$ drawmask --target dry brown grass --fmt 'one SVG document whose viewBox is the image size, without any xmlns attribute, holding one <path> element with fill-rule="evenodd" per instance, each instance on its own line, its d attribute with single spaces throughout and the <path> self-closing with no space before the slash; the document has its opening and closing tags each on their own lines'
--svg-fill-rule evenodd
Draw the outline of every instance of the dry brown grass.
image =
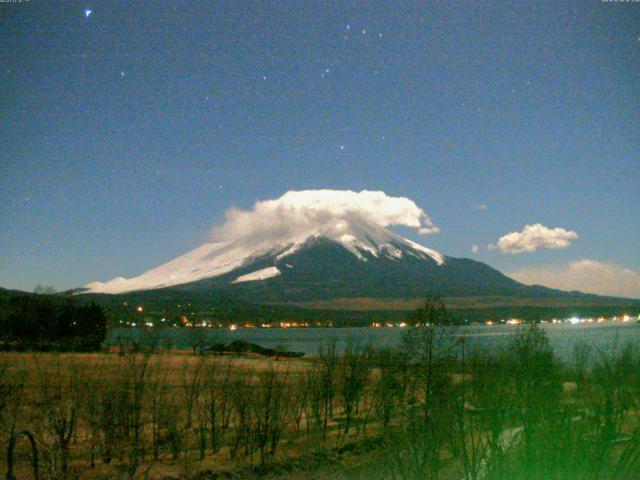
<svg viewBox="0 0 640 480">
<path fill-rule="evenodd" d="M 16 384 L 12 407 L 0 420 L 0 442 L 4 444 L 13 431 L 28 430 L 34 434 L 39 445 L 41 478 L 120 478 L 128 471 L 134 471 L 139 478 L 191 477 L 204 470 L 244 471 L 259 462 L 303 456 L 309 450 L 307 442 L 321 434 L 306 424 L 309 413 L 304 395 L 298 394 L 317 369 L 315 361 L 287 358 L 267 358 L 252 354 L 239 356 L 221 355 L 194 355 L 187 351 L 174 351 L 170 353 L 145 354 L 89 353 L 0 353 L 0 365 L 4 366 L 1 382 Z M 105 417 L 114 417 L 106 409 L 120 398 L 132 412 L 139 408 L 140 414 L 120 420 L 128 425 L 105 427 Z M 216 418 L 220 446 L 213 448 L 209 436 L 211 426 L 210 398 L 215 398 L 217 409 L 227 409 L 227 419 Z M 14 475 L 18 478 L 29 478 L 31 474 L 25 443 L 20 442 Z M 67 421 L 76 423 L 69 446 L 65 447 L 57 438 L 55 426 Z M 340 434 L 337 424 L 329 419 L 324 441 L 331 442 Z M 123 437 L 113 441 L 105 437 L 111 431 Z M 261 431 L 266 435 L 264 447 L 260 447 L 259 436 Z M 6 459 L 3 454 L 0 458 L 0 469 L 6 469 Z M 200 432 L 206 430 L 206 444 L 202 445 Z M 69 464 L 61 472 L 61 457 Z M 105 461 L 105 444 L 112 450 Z M 297 422 L 293 417 L 296 407 L 300 412 Z M 275 450 L 278 443 L 286 446 L 286 450 Z M 155 451 L 155 437 L 159 439 L 159 448 Z M 250 428 L 252 432 L 248 438 L 244 428 Z M 129 429 L 126 434 L 118 433 L 125 427 Z M 271 450 L 278 455 L 271 460 Z"/>
<path fill-rule="evenodd" d="M 41 478 L 149 478 L 195 478 L 202 470 L 235 472 L 237 478 L 461 478 L 479 467 L 483 458 L 499 462 L 507 476 L 486 477 L 502 480 L 525 464 L 532 468 L 547 467 L 564 474 L 583 464 L 589 473 L 598 468 L 593 459 L 614 465 L 625 446 L 610 448 L 610 435 L 635 431 L 640 417 L 640 354 L 631 348 L 605 357 L 586 371 L 557 366 L 539 328 L 519 333 L 510 349 L 498 355 L 474 354 L 463 359 L 434 355 L 437 337 L 429 329 L 417 330 L 402 352 L 349 349 L 340 356 L 330 346 L 311 359 L 266 358 L 255 355 L 233 356 L 194 355 L 184 351 L 149 354 L 111 352 L 90 354 L 0 353 L 0 445 L 5 444 L 12 432 L 27 430 L 35 434 L 41 455 Z M 500 453 L 492 439 L 515 427 L 525 432 L 516 446 Z M 20 443 L 14 473 L 18 479 L 31 478 L 25 441 Z M 6 460 L 0 452 L 0 474 L 5 474 Z M 571 478 L 566 476 L 528 478 Z"/>
</svg>

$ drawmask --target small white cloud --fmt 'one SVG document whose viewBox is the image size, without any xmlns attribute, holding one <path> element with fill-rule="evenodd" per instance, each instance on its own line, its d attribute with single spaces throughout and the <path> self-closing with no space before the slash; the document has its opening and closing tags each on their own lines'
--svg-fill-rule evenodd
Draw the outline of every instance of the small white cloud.
<svg viewBox="0 0 640 480">
<path fill-rule="evenodd" d="M 573 290 L 602 295 L 627 297 L 632 298 L 640 298 L 640 274 L 632 270 L 613 263 L 600 262 L 595 260 L 583 259 L 564 265 L 553 265 L 525 268 L 507 274 L 512 278 L 522 283 L 531 285 L 535 284 L 565 290 Z"/>
<path fill-rule="evenodd" d="M 471 248 L 472 253 L 474 254 L 478 253 L 479 249 L 479 246 L 477 244 L 473 244 Z"/>
<path fill-rule="evenodd" d="M 495 245 L 489 245 L 488 248 L 492 250 L 499 249 L 504 253 L 514 254 L 535 252 L 538 248 L 559 249 L 565 248 L 571 245 L 571 240 L 579 238 L 577 233 L 563 228 L 549 228 L 539 223 L 532 225 L 526 225 L 521 232 L 511 232 L 501 237 Z"/>
<path fill-rule="evenodd" d="M 419 229 L 418 232 L 421 235 L 428 235 L 438 233 L 441 231 L 439 227 L 435 226 L 430 226 L 432 227 L 424 227 Z"/>
<path fill-rule="evenodd" d="M 478 205 L 474 205 L 473 208 L 474 210 L 483 211 L 487 210 L 487 205 L 483 204 L 476 204 Z"/>
</svg>

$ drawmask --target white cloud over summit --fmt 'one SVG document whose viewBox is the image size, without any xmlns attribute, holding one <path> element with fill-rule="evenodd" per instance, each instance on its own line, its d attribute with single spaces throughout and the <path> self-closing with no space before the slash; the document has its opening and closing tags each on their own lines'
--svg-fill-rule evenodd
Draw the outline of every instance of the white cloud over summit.
<svg viewBox="0 0 640 480">
<path fill-rule="evenodd" d="M 563 228 L 549 228 L 539 223 L 532 225 L 526 225 L 521 232 L 511 232 L 501 237 L 495 245 L 489 245 L 489 249 L 499 249 L 504 253 L 514 254 L 535 252 L 538 248 L 559 249 L 566 248 L 571 244 L 571 240 L 579 238 L 577 233 Z"/>
<path fill-rule="evenodd" d="M 307 190 L 305 191 L 289 191 L 277 199 L 256 201 L 251 210 L 229 209 L 226 213 L 226 220 L 222 226 L 213 229 L 211 234 L 214 240 L 227 242 L 242 239 L 254 238 L 261 241 L 268 239 L 275 240 L 309 236 L 315 233 L 336 235 L 366 226 L 375 226 L 385 228 L 393 225 L 414 228 L 422 235 L 437 233 L 441 230 L 431 220 L 422 208 L 418 207 L 414 201 L 405 197 L 392 197 L 381 191 L 319 190 Z"/>
<path fill-rule="evenodd" d="M 636 298 L 640 298 L 640 275 L 636 272 L 613 263 L 598 262 L 594 260 L 583 259 L 564 265 L 556 265 L 525 268 L 508 274 L 511 278 L 526 284 L 536 284 L 564 290 L 577 290 L 595 294 Z"/>
</svg>

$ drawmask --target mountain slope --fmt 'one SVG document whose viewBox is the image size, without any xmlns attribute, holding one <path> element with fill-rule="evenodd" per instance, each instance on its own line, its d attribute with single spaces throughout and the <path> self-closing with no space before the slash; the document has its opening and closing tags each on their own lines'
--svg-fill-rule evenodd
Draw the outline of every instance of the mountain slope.
<svg viewBox="0 0 640 480">
<path fill-rule="evenodd" d="M 277 276 L 282 273 L 282 268 L 275 269 L 276 264 L 289 268 L 284 260 L 294 257 L 301 250 L 307 250 L 310 245 L 322 245 L 326 241 L 339 247 L 341 257 L 348 257 L 352 265 L 362 264 L 372 259 L 404 260 L 403 255 L 438 265 L 444 264 L 444 256 L 437 252 L 417 244 L 386 229 L 373 224 L 353 220 L 349 223 L 331 224 L 329 228 L 323 227 L 300 236 L 293 235 L 275 240 L 268 238 L 243 238 L 229 242 L 207 243 L 180 257 L 131 279 L 117 278 L 107 282 L 93 282 L 84 287 L 84 293 L 108 293 L 112 294 L 172 287 L 212 279 L 223 279 L 223 283 L 248 281 Z M 270 268 L 270 270 L 254 277 L 237 278 L 255 272 L 262 268 Z M 230 281 L 229 276 L 231 272 L 235 275 Z"/>
<path fill-rule="evenodd" d="M 308 242 L 295 252 L 284 257 L 265 256 L 248 265 L 229 274 L 184 285 L 180 288 L 195 290 L 223 289 L 234 296 L 261 302 L 286 302 L 365 297 L 388 298 L 413 298 L 428 295 L 457 296 L 478 296 L 501 295 L 533 297 L 567 295 L 567 293 L 541 287 L 530 287 L 521 284 L 483 263 L 472 260 L 442 257 L 442 264 L 408 246 L 398 246 L 400 258 L 390 255 L 374 255 L 368 252 L 361 252 L 362 258 L 356 257 L 338 243 L 323 237 Z M 264 280 L 238 283 L 231 283 L 236 275 L 246 276 L 250 271 L 260 271 L 275 267 L 280 273 Z"/>
<path fill-rule="evenodd" d="M 579 295 L 540 287 L 525 286 L 483 263 L 472 260 L 447 257 L 381 227 L 360 222 L 340 228 L 314 232 L 311 236 L 287 238 L 274 243 L 268 239 L 213 243 L 206 244 L 176 259 L 131 279 L 118 278 L 105 283 L 95 282 L 86 286 L 82 293 L 101 293 L 114 294 L 165 289 L 196 292 L 223 292 L 227 297 L 261 303 L 314 301 L 341 298 L 413 298 L 435 295 L 455 297 L 474 296 L 507 296 L 540 297 Z"/>
</svg>

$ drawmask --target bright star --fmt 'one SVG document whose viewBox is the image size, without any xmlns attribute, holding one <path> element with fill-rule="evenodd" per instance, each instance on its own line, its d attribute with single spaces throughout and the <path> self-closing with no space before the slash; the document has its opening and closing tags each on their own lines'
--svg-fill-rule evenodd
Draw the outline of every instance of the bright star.
<svg viewBox="0 0 640 480">
<path fill-rule="evenodd" d="M 85 9 L 84 12 L 86 18 L 90 17 L 90 16 L 92 13 L 92 9 Z"/>
</svg>

